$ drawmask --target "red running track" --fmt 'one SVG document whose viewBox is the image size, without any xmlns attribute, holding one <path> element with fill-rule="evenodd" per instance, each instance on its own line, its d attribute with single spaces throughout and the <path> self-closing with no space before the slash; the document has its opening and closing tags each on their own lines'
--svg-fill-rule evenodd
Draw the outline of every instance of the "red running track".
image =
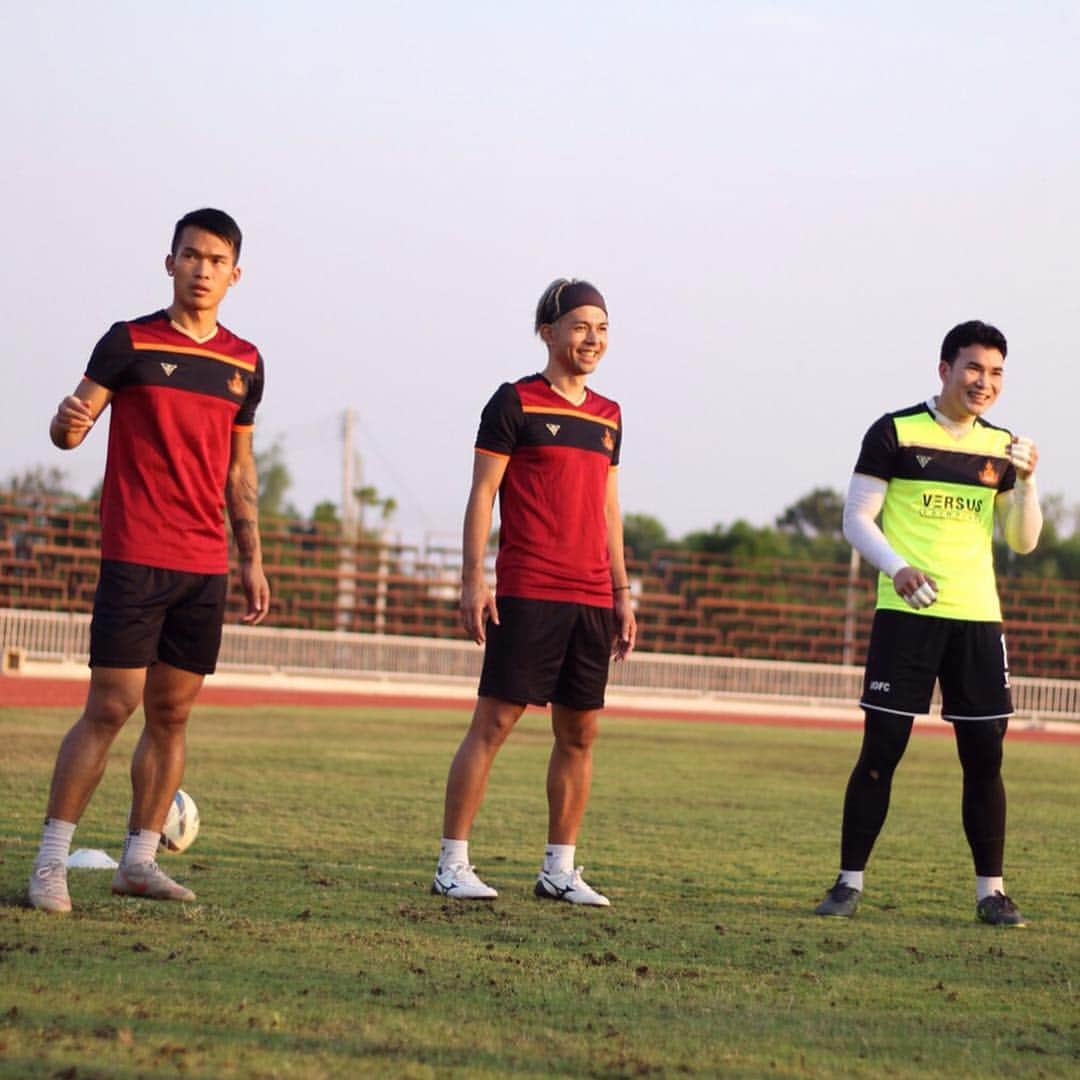
<svg viewBox="0 0 1080 1080">
<path fill-rule="evenodd" d="M 310 707 L 374 707 L 471 711 L 471 701 L 461 696 L 432 697 L 415 695 L 378 693 L 359 689 L 353 692 L 224 686 L 206 686 L 199 695 L 199 704 L 238 707 L 265 706 Z M 861 730 L 862 720 L 793 717 L 778 713 L 774 715 L 731 713 L 676 708 L 668 710 L 613 705 L 607 715 L 631 718 L 801 728 Z M 87 681 L 75 679 L 54 679 L 18 675 L 0 677 L 0 707 L 52 707 L 79 709 L 85 701 Z M 1075 732 L 1053 732 L 1015 728 L 1008 733 L 1011 740 L 1080 744 L 1080 729 Z M 935 725 L 931 727 L 916 726 L 916 733 L 948 734 L 949 727 Z"/>
</svg>

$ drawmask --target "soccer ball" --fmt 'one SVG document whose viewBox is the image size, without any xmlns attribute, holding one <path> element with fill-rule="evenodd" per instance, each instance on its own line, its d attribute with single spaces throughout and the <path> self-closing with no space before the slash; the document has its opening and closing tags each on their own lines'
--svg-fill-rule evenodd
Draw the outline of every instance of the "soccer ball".
<svg viewBox="0 0 1080 1080">
<path fill-rule="evenodd" d="M 199 830 L 200 819 L 197 806 L 189 794 L 181 789 L 176 792 L 170 804 L 168 813 L 163 827 L 159 850 L 177 853 L 185 851 L 195 840 Z"/>
</svg>

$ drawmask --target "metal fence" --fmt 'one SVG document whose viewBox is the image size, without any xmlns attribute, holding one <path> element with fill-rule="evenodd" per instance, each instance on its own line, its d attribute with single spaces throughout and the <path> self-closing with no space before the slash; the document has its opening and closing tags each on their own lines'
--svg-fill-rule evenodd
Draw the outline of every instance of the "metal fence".
<svg viewBox="0 0 1080 1080">
<path fill-rule="evenodd" d="M 411 678 L 420 681 L 476 681 L 483 654 L 472 642 L 345 632 L 225 626 L 219 668 L 223 670 L 343 677 L 351 676 Z M 861 691 L 863 670 L 856 666 L 640 653 L 612 669 L 611 687 L 699 698 L 720 697 L 808 704 L 854 704 Z M 0 650 L 21 649 L 29 660 L 85 662 L 88 656 L 90 615 L 0 608 Z M 1017 677 L 1012 678 L 1014 703 L 1019 713 L 1034 717 L 1080 720 L 1080 681 Z"/>
</svg>

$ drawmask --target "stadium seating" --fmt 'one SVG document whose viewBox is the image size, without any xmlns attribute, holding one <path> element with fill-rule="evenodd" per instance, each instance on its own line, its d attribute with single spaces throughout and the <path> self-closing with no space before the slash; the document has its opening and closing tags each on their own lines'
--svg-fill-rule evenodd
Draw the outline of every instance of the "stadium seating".
<svg viewBox="0 0 1080 1080">
<path fill-rule="evenodd" d="M 649 560 L 627 559 L 639 623 L 639 648 L 643 651 L 833 663 L 862 661 L 875 602 L 876 576 L 866 568 L 850 583 L 847 564 L 738 559 L 670 548 L 655 551 Z M 344 630 L 460 639 L 458 600 L 460 552 L 450 548 L 381 543 L 369 536 L 345 543 L 337 526 L 273 520 L 262 522 L 263 561 L 275 595 L 269 625 L 314 630 Z M 89 612 L 92 606 L 100 556 L 97 514 L 85 505 L 67 506 L 56 500 L 0 494 L 0 607 Z M 1003 577 L 1000 582 L 1014 674 L 1080 679 L 1080 581 Z M 230 581 L 227 619 L 238 621 L 246 607 L 236 574 Z"/>
</svg>

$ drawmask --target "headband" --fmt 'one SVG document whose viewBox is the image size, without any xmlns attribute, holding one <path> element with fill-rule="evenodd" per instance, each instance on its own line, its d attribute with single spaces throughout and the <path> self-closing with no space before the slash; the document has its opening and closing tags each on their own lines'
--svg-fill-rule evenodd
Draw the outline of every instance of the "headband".
<svg viewBox="0 0 1080 1080">
<path fill-rule="evenodd" d="M 567 285 L 557 292 L 554 298 L 554 317 L 551 321 L 555 321 L 567 312 L 581 306 L 592 306 L 600 308 L 607 314 L 606 303 L 601 293 L 589 283 L 584 281 L 577 281 Z"/>
</svg>

